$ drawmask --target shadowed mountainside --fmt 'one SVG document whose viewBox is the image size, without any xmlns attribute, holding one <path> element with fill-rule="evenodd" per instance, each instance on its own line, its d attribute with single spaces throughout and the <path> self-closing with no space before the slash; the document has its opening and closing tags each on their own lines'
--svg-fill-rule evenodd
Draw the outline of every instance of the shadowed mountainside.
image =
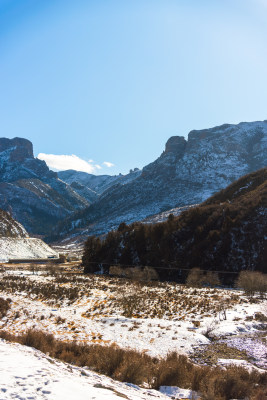
<svg viewBox="0 0 267 400">
<path fill-rule="evenodd" d="M 203 269 L 235 272 L 245 269 L 258 270 L 266 272 L 267 258 L 267 167 L 243 177 L 198 206 L 185 211 L 178 217 L 170 216 L 166 222 L 151 225 L 147 224 L 135 223 L 131 225 L 121 224 L 117 230 L 109 232 L 103 241 L 96 237 L 89 237 L 85 245 L 83 260 L 86 272 L 98 267 L 98 263 L 151 266 L 159 268 L 160 279 L 177 279 L 182 273 L 179 269 L 190 269 L 196 267 Z M 173 272 L 171 268 L 177 269 Z"/>
</svg>

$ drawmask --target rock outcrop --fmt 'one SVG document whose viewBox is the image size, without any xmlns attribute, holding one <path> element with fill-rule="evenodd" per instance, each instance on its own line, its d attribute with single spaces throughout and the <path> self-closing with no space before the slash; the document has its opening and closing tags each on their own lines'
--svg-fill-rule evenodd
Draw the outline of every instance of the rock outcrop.
<svg viewBox="0 0 267 400">
<path fill-rule="evenodd" d="M 12 213 L 13 217 L 24 225 L 29 232 L 36 234 L 44 234 L 49 232 L 56 222 L 73 212 L 84 208 L 90 204 L 88 200 L 80 195 L 69 185 L 59 179 L 56 172 L 51 171 L 44 161 L 34 158 L 32 143 L 28 140 L 21 138 L 16 138 L 12 139 L 0 138 L 0 207 Z"/>
<path fill-rule="evenodd" d="M 184 154 L 186 148 L 187 142 L 184 137 L 178 136 L 172 136 L 167 142 L 165 146 L 165 152 L 162 154 L 173 153 L 177 156 L 176 157 L 182 158 Z"/>
<path fill-rule="evenodd" d="M 21 162 L 28 158 L 33 158 L 33 148 L 32 144 L 29 140 L 21 138 L 7 139 L 9 138 L 1 138 L 0 141 L 0 152 L 2 153 L 5 151 L 9 152 L 11 161 L 16 162 L 16 161 Z"/>
</svg>

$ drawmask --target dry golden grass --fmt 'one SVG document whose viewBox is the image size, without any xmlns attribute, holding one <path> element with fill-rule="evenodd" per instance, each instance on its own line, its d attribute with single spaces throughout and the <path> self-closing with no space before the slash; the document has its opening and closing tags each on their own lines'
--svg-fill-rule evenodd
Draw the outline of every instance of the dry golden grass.
<svg viewBox="0 0 267 400">
<path fill-rule="evenodd" d="M 79 366 L 87 366 L 97 372 L 105 374 L 117 380 L 140 385 L 145 384 L 152 388 L 157 389 L 161 386 L 178 386 L 184 388 L 190 388 L 201 393 L 202 400 L 227 400 L 235 398 L 247 398 L 253 400 L 266 400 L 267 373 L 262 374 L 255 371 L 251 372 L 241 367 L 232 366 L 224 369 L 204 366 L 197 366 L 189 361 L 187 357 L 172 353 L 163 359 L 158 359 L 133 350 L 125 350 L 112 345 L 107 346 L 79 344 L 72 342 L 67 343 L 55 339 L 53 335 L 44 333 L 40 331 L 29 330 L 24 335 L 13 335 L 0 330 L 0 337 L 7 340 L 17 342 L 27 346 L 33 347 L 57 359 Z"/>
<path fill-rule="evenodd" d="M 195 321 L 195 316 L 215 316 L 219 314 L 223 315 L 223 310 L 241 301 L 238 295 L 230 292 L 209 288 L 204 289 L 188 287 L 174 283 L 148 282 L 150 283 L 135 282 L 130 280 L 119 278 L 74 275 L 69 274 L 54 276 L 48 280 L 35 280 L 33 285 L 32 277 L 9 275 L 4 275 L 0 282 L 0 289 L 6 293 L 14 293 L 23 292 L 38 299 L 59 308 L 64 301 L 70 305 L 74 303 L 81 305 L 88 303 L 88 308 L 81 316 L 92 319 L 107 316 L 122 315 L 128 318 L 162 318 L 170 320 L 174 318 L 182 319 L 186 316 L 191 316 Z"/>
</svg>

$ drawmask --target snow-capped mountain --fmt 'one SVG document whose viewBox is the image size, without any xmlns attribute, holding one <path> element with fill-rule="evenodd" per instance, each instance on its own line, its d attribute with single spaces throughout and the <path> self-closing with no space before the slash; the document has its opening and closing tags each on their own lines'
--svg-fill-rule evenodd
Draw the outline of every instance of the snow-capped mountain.
<svg viewBox="0 0 267 400">
<path fill-rule="evenodd" d="M 130 182 L 134 180 L 141 175 L 141 171 L 137 168 L 131 170 L 129 174 L 125 175 L 121 174 L 112 176 L 108 175 L 95 175 L 73 170 L 60 171 L 58 174 L 59 178 L 70 185 L 75 188 L 79 185 L 88 189 L 92 191 L 98 195 L 100 195 L 111 187 L 117 184 L 125 184 Z M 96 195 L 95 200 L 99 197 Z"/>
<path fill-rule="evenodd" d="M 188 136 L 188 140 L 180 136 L 171 137 L 166 144 L 165 150 L 157 160 L 143 168 L 142 172 L 136 176 L 136 179 L 124 184 L 118 182 L 102 193 L 98 200 L 89 207 L 64 222 L 55 233 L 60 234 L 77 235 L 100 234 L 117 227 L 122 221 L 129 223 L 135 221 L 142 220 L 148 216 L 156 214 L 166 210 L 187 205 L 200 203 L 216 192 L 225 187 L 235 180 L 246 174 L 266 166 L 267 162 L 267 121 L 241 123 L 237 125 L 226 124 L 209 129 L 191 131 Z"/>
<path fill-rule="evenodd" d="M 86 198 L 80 195 L 69 185 L 59 179 L 56 173 L 50 170 L 44 161 L 34 158 L 32 143 L 26 139 L 18 138 L 11 139 L 1 138 L 0 141 L 0 208 L 10 211 L 15 218 L 24 225 L 29 232 L 37 234 L 47 233 L 56 222 L 77 210 L 82 209 L 91 204 Z"/>
</svg>

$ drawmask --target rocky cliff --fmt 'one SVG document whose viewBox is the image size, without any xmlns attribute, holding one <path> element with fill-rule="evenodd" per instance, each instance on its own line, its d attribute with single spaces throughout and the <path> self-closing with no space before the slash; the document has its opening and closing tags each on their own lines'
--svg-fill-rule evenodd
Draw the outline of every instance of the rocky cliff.
<svg viewBox="0 0 267 400">
<path fill-rule="evenodd" d="M 0 207 L 8 211 L 20 222 L 24 225 L 29 232 L 36 234 L 43 234 L 49 232 L 56 222 L 73 212 L 84 208 L 90 204 L 88 200 L 80 195 L 69 185 L 59 179 L 56 173 L 50 170 L 44 161 L 34 158 L 32 143 L 26 139 L 18 138 L 10 139 L 0 138 Z"/>
</svg>

